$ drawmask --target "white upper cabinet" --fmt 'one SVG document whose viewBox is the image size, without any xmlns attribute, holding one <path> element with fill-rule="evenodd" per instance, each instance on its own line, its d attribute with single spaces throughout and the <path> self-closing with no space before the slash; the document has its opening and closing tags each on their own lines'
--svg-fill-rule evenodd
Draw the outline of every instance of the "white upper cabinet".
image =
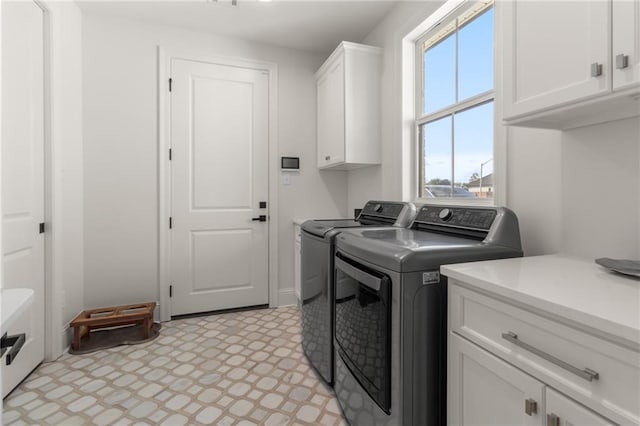
<svg viewBox="0 0 640 426">
<path fill-rule="evenodd" d="M 346 42 L 342 42 L 316 73 L 317 87 L 317 131 L 318 169 L 331 168 L 345 170 L 372 165 L 380 164 L 380 83 L 381 49 L 369 46 Z"/>
<path fill-rule="evenodd" d="M 505 100 L 505 107 L 509 115 L 515 116 L 608 92 L 611 88 L 605 75 L 609 75 L 608 62 L 609 51 L 608 47 L 610 14 L 608 4 L 602 1 L 574 2 L 546 2 L 520 0 L 503 4 L 506 10 L 505 53 L 505 88 L 511 88 L 509 95 Z M 591 64 L 601 67 L 599 75 L 592 75 Z"/>
<path fill-rule="evenodd" d="M 613 90 L 629 88 L 640 84 L 640 1 L 622 1 L 618 0 L 613 2 L 612 12 L 613 20 L 612 34 L 613 48 L 612 52 L 613 60 Z"/>
<path fill-rule="evenodd" d="M 503 83 L 504 120 L 506 124 L 564 129 L 640 115 L 640 102 L 637 97 L 639 84 L 638 40 L 639 28 L 638 12 L 640 0 L 548 1 L 517 0 L 497 3 L 501 9 L 501 38 L 503 61 Z M 616 68 L 616 55 L 624 55 L 628 64 L 623 68 Z M 618 59 L 618 66 L 623 67 L 623 56 Z"/>
</svg>

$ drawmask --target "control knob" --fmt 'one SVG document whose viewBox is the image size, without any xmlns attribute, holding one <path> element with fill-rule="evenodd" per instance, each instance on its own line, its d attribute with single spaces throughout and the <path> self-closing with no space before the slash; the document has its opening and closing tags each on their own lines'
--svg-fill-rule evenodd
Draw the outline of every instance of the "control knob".
<svg viewBox="0 0 640 426">
<path fill-rule="evenodd" d="M 447 221 L 451 219 L 453 215 L 453 213 L 450 209 L 446 208 L 445 208 L 441 210 L 439 214 L 439 218 L 444 221 Z"/>
</svg>

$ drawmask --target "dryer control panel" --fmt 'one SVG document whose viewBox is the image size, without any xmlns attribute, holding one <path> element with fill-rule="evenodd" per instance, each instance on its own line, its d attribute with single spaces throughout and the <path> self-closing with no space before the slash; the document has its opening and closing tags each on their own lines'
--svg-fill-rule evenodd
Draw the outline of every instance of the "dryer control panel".
<svg viewBox="0 0 640 426">
<path fill-rule="evenodd" d="M 396 219 L 400 214 L 406 203 L 396 203 L 384 202 L 370 201 L 365 204 L 361 214 L 373 216 L 379 216 L 391 218 Z"/>
<path fill-rule="evenodd" d="M 360 223 L 367 225 L 392 225 L 405 227 L 409 225 L 415 216 L 416 208 L 412 203 L 400 202 L 376 201 L 368 201 L 363 208 L 357 219 Z"/>
</svg>

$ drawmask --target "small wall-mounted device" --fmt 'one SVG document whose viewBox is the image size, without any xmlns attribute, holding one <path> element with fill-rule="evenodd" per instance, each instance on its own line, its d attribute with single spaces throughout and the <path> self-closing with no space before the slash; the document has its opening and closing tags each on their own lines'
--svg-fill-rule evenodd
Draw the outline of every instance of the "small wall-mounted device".
<svg viewBox="0 0 640 426">
<path fill-rule="evenodd" d="M 290 170 L 294 171 L 299 170 L 299 157 L 283 157 L 285 156 L 281 157 L 281 169 L 284 170 Z"/>
</svg>

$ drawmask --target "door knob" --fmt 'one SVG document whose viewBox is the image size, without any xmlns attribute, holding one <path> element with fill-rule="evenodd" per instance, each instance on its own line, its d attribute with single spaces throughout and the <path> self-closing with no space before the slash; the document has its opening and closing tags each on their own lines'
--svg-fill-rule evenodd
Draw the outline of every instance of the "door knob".
<svg viewBox="0 0 640 426">
<path fill-rule="evenodd" d="M 266 222 L 267 220 L 267 216 L 265 215 L 260 215 L 260 216 L 252 218 L 251 220 L 253 221 Z"/>
</svg>

